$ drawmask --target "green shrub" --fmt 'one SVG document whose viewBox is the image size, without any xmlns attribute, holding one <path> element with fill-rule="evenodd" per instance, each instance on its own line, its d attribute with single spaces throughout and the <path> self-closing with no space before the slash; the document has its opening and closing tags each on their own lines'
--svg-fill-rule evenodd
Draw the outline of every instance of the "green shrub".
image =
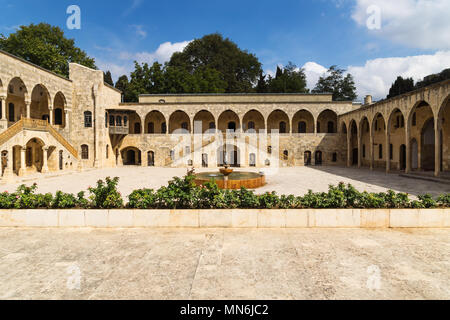
<svg viewBox="0 0 450 320">
<path fill-rule="evenodd" d="M 117 186 L 119 179 L 118 177 L 113 178 L 107 177 L 105 182 L 102 180 L 97 181 L 96 187 L 90 187 L 88 188 L 90 195 L 89 199 L 91 200 L 90 206 L 94 208 L 104 209 L 119 208 L 123 207 L 123 200 L 120 193 L 117 189 Z"/>
<path fill-rule="evenodd" d="M 408 194 L 400 193 L 390 190 L 378 193 L 360 192 L 349 184 L 340 183 L 336 186 L 330 185 L 327 192 L 314 193 L 311 189 L 303 196 L 284 195 L 278 196 L 274 191 L 258 195 L 252 190 L 242 188 L 238 190 L 221 190 L 213 180 L 201 186 L 197 186 L 194 181 L 194 175 L 189 174 L 181 178 L 175 177 L 168 184 L 155 191 L 151 189 L 141 189 L 133 191 L 128 197 L 126 207 L 140 209 L 232 209 L 236 208 L 251 209 L 260 208 L 264 209 L 327 208 L 425 208 L 450 207 L 450 194 L 444 194 L 435 199 L 428 194 L 418 196 L 418 200 L 410 200 Z M 118 177 L 112 179 L 107 177 L 105 181 L 99 180 L 94 188 L 89 187 L 89 198 L 85 198 L 85 192 L 81 191 L 76 195 L 57 191 L 54 197 L 51 193 L 43 194 L 36 193 L 37 185 L 27 186 L 21 184 L 14 193 L 0 192 L 0 209 L 73 208 L 95 208 L 100 209 L 123 208 L 124 204 L 121 194 L 117 191 Z"/>
<path fill-rule="evenodd" d="M 430 194 L 427 194 L 423 195 L 419 195 L 418 198 L 421 203 L 423 206 L 423 208 L 433 208 L 437 206 L 437 204 L 435 200 L 434 200 Z"/>
<path fill-rule="evenodd" d="M 153 189 L 140 189 L 134 191 L 128 196 L 129 200 L 127 207 L 131 208 L 142 209 L 147 209 L 154 208 L 156 204 L 156 195 Z"/>
<path fill-rule="evenodd" d="M 448 194 L 443 194 L 438 197 L 437 199 L 437 203 L 441 206 L 446 207 L 450 207 L 450 193 L 446 193 Z"/>
</svg>

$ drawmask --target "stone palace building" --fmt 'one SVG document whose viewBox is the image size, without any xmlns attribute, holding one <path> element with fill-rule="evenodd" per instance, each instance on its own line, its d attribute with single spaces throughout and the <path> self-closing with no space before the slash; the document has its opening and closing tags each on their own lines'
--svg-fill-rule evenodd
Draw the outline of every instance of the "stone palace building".
<svg viewBox="0 0 450 320">
<path fill-rule="evenodd" d="M 90 69 L 74 63 L 70 63 L 70 75 L 67 79 L 0 50 L 0 141 L 2 181 L 10 181 L 19 176 L 41 173 L 130 165 L 170 167 L 175 166 L 216 167 L 225 164 L 242 167 L 325 165 L 355 166 L 409 172 L 429 172 L 437 176 L 450 171 L 450 81 L 441 82 L 391 99 L 373 103 L 369 95 L 363 104 L 332 101 L 331 94 L 211 94 L 141 95 L 138 103 L 121 103 L 121 92 L 104 83 L 102 71 Z"/>
</svg>

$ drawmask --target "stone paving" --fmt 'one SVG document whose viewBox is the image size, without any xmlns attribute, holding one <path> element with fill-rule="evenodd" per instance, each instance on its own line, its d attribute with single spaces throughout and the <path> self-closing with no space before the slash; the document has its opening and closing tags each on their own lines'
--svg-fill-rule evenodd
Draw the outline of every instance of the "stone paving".
<svg viewBox="0 0 450 320">
<path fill-rule="evenodd" d="M 350 229 L 117 229 L 5 229 L 0 229 L 0 299 L 450 299 L 450 229 L 394 229 L 372 230 Z"/>
<path fill-rule="evenodd" d="M 381 171 L 372 171 L 365 169 L 334 167 L 288 167 L 279 169 L 274 175 L 269 171 L 266 179 L 267 185 L 256 190 L 259 194 L 268 191 L 275 191 L 279 194 L 285 194 L 304 195 L 310 188 L 314 191 L 327 191 L 329 184 L 336 184 L 340 182 L 351 183 L 360 191 L 381 192 L 390 189 L 397 191 L 406 192 L 412 195 L 430 193 L 435 196 L 444 193 L 450 192 L 450 185 L 429 181 L 419 180 L 402 177 L 397 174 L 386 174 Z M 120 176 L 119 189 L 125 197 L 137 188 L 157 188 L 166 184 L 172 177 L 186 175 L 186 168 L 158 168 L 133 166 L 105 169 L 92 170 L 67 174 L 58 176 L 46 175 L 40 175 L 33 179 L 28 178 L 24 181 L 12 184 L 0 184 L 0 191 L 14 191 L 21 182 L 29 185 L 34 182 L 38 183 L 38 192 L 54 192 L 58 190 L 74 193 L 85 190 L 90 186 L 94 186 L 98 179 L 103 179 L 108 176 Z M 240 170 L 257 171 L 261 169 L 235 169 Z M 217 170 L 215 169 L 203 170 L 197 172 Z"/>
</svg>

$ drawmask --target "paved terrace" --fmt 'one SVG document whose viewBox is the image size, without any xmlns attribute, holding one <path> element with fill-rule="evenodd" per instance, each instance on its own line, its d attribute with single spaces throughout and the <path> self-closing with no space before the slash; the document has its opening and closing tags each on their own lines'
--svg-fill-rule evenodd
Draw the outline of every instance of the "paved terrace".
<svg viewBox="0 0 450 320">
<path fill-rule="evenodd" d="M 169 229 L 0 229 L 0 299 L 450 299 L 450 230 L 441 229 L 375 230 L 345 229 L 259 229 Z"/>
<path fill-rule="evenodd" d="M 338 184 L 339 182 L 350 183 L 360 191 L 381 192 L 390 189 L 400 192 L 406 192 L 412 195 L 430 193 L 435 196 L 444 193 L 450 192 L 450 185 L 431 181 L 418 180 L 402 177 L 394 173 L 386 174 L 382 171 L 371 171 L 364 169 L 333 167 L 289 167 L 280 169 L 276 174 L 267 176 L 267 186 L 256 190 L 259 194 L 268 191 L 275 191 L 279 194 L 285 194 L 304 195 L 310 188 L 314 191 L 327 191 L 329 184 Z M 129 195 L 134 189 L 143 188 L 152 188 L 156 189 L 166 184 L 172 177 L 186 175 L 186 168 L 157 168 L 132 166 L 107 169 L 92 170 L 56 176 L 39 174 L 32 178 L 28 177 L 19 183 L 11 184 L 0 184 L 0 191 L 13 191 L 22 183 L 29 185 L 34 182 L 38 183 L 38 192 L 53 192 L 57 190 L 74 193 L 85 190 L 90 186 L 94 186 L 98 179 L 103 179 L 108 176 L 120 176 L 119 188 L 123 196 Z M 258 171 L 256 168 L 249 171 Z M 200 173 L 205 170 L 196 170 Z M 248 169 L 236 169 L 240 170 L 250 170 Z M 215 169 L 206 170 L 210 171 Z"/>
</svg>

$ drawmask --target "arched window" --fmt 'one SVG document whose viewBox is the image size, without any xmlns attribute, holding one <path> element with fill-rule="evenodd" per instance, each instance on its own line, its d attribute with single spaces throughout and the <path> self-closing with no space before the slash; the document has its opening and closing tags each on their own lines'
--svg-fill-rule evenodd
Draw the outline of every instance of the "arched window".
<svg viewBox="0 0 450 320">
<path fill-rule="evenodd" d="M 280 121 L 279 128 L 279 133 L 286 133 L 286 122 L 282 121 L 281 123 Z"/>
<path fill-rule="evenodd" d="M 63 124 L 62 117 L 63 119 L 62 114 L 62 109 L 60 108 L 56 108 L 54 111 L 55 117 L 54 124 L 57 125 L 61 125 Z"/>
<path fill-rule="evenodd" d="M 317 122 L 317 133 L 321 133 L 321 129 L 320 122 Z"/>
<path fill-rule="evenodd" d="M 148 128 L 147 129 L 149 134 L 154 134 L 154 124 L 153 122 L 149 122 L 148 124 Z"/>
<path fill-rule="evenodd" d="M 109 118 L 109 125 L 111 126 L 115 126 L 115 117 L 112 115 L 110 115 Z"/>
<path fill-rule="evenodd" d="M 249 166 L 254 167 L 256 166 L 256 157 L 255 153 L 251 153 L 249 156 Z"/>
<path fill-rule="evenodd" d="M 109 159 L 109 145 L 106 145 L 106 159 Z"/>
<path fill-rule="evenodd" d="M 416 121 L 417 123 L 416 116 L 416 112 L 413 113 L 412 122 L 412 126 L 416 126 Z"/>
<path fill-rule="evenodd" d="M 234 132 L 236 131 L 236 123 L 232 121 L 233 122 L 229 122 L 228 125 L 228 130 Z"/>
<path fill-rule="evenodd" d="M 187 122 L 183 122 L 181 125 L 181 127 L 182 129 L 187 131 L 188 129 L 188 123 Z"/>
<path fill-rule="evenodd" d="M 85 111 L 84 114 L 84 127 L 92 127 L 92 112 L 88 111 Z"/>
<path fill-rule="evenodd" d="M 283 153 L 283 158 L 284 160 L 288 160 L 289 154 L 288 150 L 284 150 Z"/>
<path fill-rule="evenodd" d="M 164 135 L 167 131 L 167 126 L 165 122 L 164 121 L 161 125 L 161 131 Z"/>
<path fill-rule="evenodd" d="M 248 124 L 248 129 L 250 130 L 254 130 L 255 128 L 255 123 L 253 121 L 249 121 Z"/>
<path fill-rule="evenodd" d="M 332 162 L 337 162 L 337 154 L 335 151 L 332 155 Z"/>
<path fill-rule="evenodd" d="M 15 107 L 13 103 L 9 103 L 8 110 L 8 119 L 10 122 L 14 122 L 15 120 Z"/>
<path fill-rule="evenodd" d="M 128 120 L 127 116 L 124 116 L 123 121 L 125 128 L 128 124 Z"/>
<path fill-rule="evenodd" d="M 334 122 L 330 121 L 328 123 L 328 133 L 334 133 Z"/>
<path fill-rule="evenodd" d="M 209 129 L 215 129 L 215 122 L 210 122 L 209 125 Z"/>
<path fill-rule="evenodd" d="M 105 112 L 105 128 L 108 128 L 108 114 L 109 113 Z"/>
<path fill-rule="evenodd" d="M 88 145 L 82 145 L 81 148 L 81 158 L 85 160 L 88 159 L 89 159 L 89 150 Z"/>
<path fill-rule="evenodd" d="M 363 144 L 362 149 L 362 157 L 365 158 L 366 156 L 366 146 L 367 145 Z"/>
<path fill-rule="evenodd" d="M 116 119 L 116 126 L 122 126 L 122 117 L 121 116 L 117 116 Z"/>
<path fill-rule="evenodd" d="M 383 148 L 382 144 L 379 144 L 379 159 L 382 159 L 383 157 Z"/>
<path fill-rule="evenodd" d="M 298 133 L 306 133 L 306 123 L 304 121 L 300 121 L 298 124 Z"/>
</svg>

